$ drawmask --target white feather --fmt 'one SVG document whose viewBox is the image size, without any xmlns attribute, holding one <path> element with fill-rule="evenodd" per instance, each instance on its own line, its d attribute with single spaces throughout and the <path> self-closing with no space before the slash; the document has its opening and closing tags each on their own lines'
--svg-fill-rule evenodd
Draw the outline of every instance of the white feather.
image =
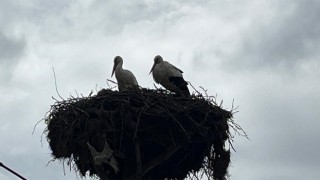
<svg viewBox="0 0 320 180">
<path fill-rule="evenodd" d="M 114 66 L 112 76 L 114 72 L 117 80 L 118 86 L 119 91 L 126 91 L 138 88 L 138 83 L 135 77 L 131 71 L 127 70 L 122 68 L 123 62 L 122 58 L 120 56 L 116 56 L 114 60 Z"/>
</svg>

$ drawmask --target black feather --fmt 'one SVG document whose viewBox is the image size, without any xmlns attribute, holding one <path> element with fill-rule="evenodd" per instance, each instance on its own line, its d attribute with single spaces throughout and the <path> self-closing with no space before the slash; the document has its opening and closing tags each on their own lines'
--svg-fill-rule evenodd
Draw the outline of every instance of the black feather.
<svg viewBox="0 0 320 180">
<path fill-rule="evenodd" d="M 177 77 L 171 76 L 170 78 L 169 76 L 169 81 L 174 84 L 174 85 L 178 87 L 177 93 L 183 93 L 185 95 L 190 96 L 190 94 L 189 90 L 187 86 L 189 84 L 182 78 L 184 77 Z"/>
</svg>

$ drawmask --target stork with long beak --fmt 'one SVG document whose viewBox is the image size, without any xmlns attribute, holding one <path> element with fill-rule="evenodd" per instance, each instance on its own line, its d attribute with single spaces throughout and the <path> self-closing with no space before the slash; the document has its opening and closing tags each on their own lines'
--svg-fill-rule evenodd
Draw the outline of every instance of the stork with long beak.
<svg viewBox="0 0 320 180">
<path fill-rule="evenodd" d="M 118 83 L 118 87 L 119 91 L 128 91 L 136 89 L 138 89 L 139 86 L 137 81 L 135 77 L 131 71 L 127 70 L 122 68 L 123 63 L 123 59 L 120 56 L 116 56 L 114 59 L 114 64 L 111 76 L 112 77 L 114 73 Z"/>
<path fill-rule="evenodd" d="M 151 74 L 151 72 L 156 83 L 160 84 L 165 88 L 170 91 L 174 92 L 178 94 L 182 94 L 186 96 L 190 96 L 190 92 L 187 86 L 188 83 L 184 80 L 182 73 L 184 72 L 168 62 L 163 60 L 163 59 L 160 55 L 156 55 L 154 59 L 154 63 L 151 70 L 149 74 Z"/>
</svg>

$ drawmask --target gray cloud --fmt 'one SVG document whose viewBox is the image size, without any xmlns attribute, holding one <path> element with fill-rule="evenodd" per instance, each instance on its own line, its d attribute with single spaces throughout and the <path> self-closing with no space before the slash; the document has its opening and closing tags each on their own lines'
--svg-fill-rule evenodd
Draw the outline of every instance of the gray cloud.
<svg viewBox="0 0 320 180">
<path fill-rule="evenodd" d="M 215 33 L 210 38 L 206 39 L 193 50 L 194 52 L 193 60 L 196 67 L 202 68 L 201 64 L 209 59 L 211 59 L 221 67 L 229 69 L 229 71 L 254 69 L 259 71 L 262 68 L 269 68 L 276 69 L 281 71 L 294 70 L 307 61 L 319 61 L 320 35 L 320 23 L 317 21 L 320 16 L 320 2 L 312 0 L 306 1 L 272 1 L 260 3 L 254 3 L 235 10 L 231 8 L 224 12 L 215 13 L 211 14 L 213 19 L 222 20 L 219 27 L 227 30 L 223 33 L 216 29 L 211 29 Z M 235 7 L 240 6 L 236 2 Z M 262 6 L 266 11 L 261 10 Z"/>
<path fill-rule="evenodd" d="M 88 15 L 94 19 L 95 23 L 92 28 L 98 24 L 100 24 L 103 31 L 105 35 L 113 35 L 118 33 L 122 33 L 125 27 L 131 24 L 134 24 L 141 21 L 153 22 L 163 18 L 164 19 L 168 16 L 167 20 L 179 19 L 178 17 L 182 16 L 181 12 L 178 10 L 180 6 L 175 2 L 151 1 L 125 1 L 118 3 L 111 1 L 96 0 L 86 10 Z"/>
<path fill-rule="evenodd" d="M 320 157 L 316 151 L 320 148 L 317 142 L 318 132 L 320 125 L 318 121 L 320 101 L 318 80 L 320 63 L 318 56 L 319 42 L 319 2 L 315 0 L 303 1 L 207 1 L 182 0 L 170 1 L 104 1 L 100 0 L 84 1 L 13 1 L 5 0 L 0 2 L 0 24 L 3 28 L 0 32 L 0 79 L 1 83 L 0 90 L 0 116 L 3 120 L 0 129 L 0 160 L 30 179 L 76 179 L 75 173 L 66 169 L 67 175 L 63 176 L 63 166 L 56 161 L 45 167 L 51 157 L 47 142 L 41 148 L 40 137 L 45 125 L 42 121 L 32 136 L 31 133 L 34 126 L 44 115 L 53 103 L 51 96 L 57 97 L 51 67 L 55 67 L 59 92 L 65 98 L 76 91 L 80 94 L 86 95 L 97 86 L 106 88 L 105 78 L 110 79 L 113 56 L 118 55 L 124 56 L 124 67 L 133 71 L 143 86 L 152 88 L 152 77 L 148 75 L 155 54 L 161 54 L 164 58 L 183 70 L 185 78 L 197 88 L 199 84 L 207 89 L 209 94 L 218 94 L 219 99 L 223 99 L 227 107 L 231 107 L 232 97 L 240 108 L 234 119 L 248 132 L 251 142 L 237 136 L 234 144 L 237 151 L 232 153 L 231 179 L 319 179 L 317 172 Z M 16 179 L 11 175 L 0 168 L 0 179 Z"/>
<path fill-rule="evenodd" d="M 11 64 L 13 63 L 12 60 L 17 59 L 19 59 L 23 53 L 26 45 L 25 40 L 20 38 L 21 39 L 9 37 L 0 32 L 0 62 L 6 64 Z"/>
<path fill-rule="evenodd" d="M 235 115 L 236 119 L 243 120 L 241 124 L 247 131 L 252 141 L 246 141 L 240 138 L 237 138 L 235 147 L 239 148 L 233 157 L 233 168 L 235 171 L 230 175 L 235 175 L 237 179 L 299 179 L 303 178 L 308 179 L 318 179 L 320 175 L 312 170 L 317 168 L 320 156 L 316 153 L 320 147 L 316 142 L 318 131 L 320 124 L 318 120 L 319 112 L 317 108 L 320 104 L 320 96 L 318 93 L 320 85 L 314 83 L 319 75 L 319 71 L 309 74 L 300 73 L 298 77 L 290 76 L 290 78 L 282 76 L 282 73 L 275 71 L 270 72 L 266 70 L 266 73 L 257 74 L 252 72 L 243 79 L 239 75 L 237 81 L 241 81 L 240 86 L 248 86 L 242 90 L 248 92 L 240 93 L 244 96 L 235 96 L 236 100 L 240 105 L 240 113 Z M 251 170 L 238 172 L 235 167 L 244 166 Z M 229 84 L 227 87 L 238 90 L 243 89 Z M 292 173 L 296 170 L 303 173 Z M 241 145 L 244 142 L 245 146 Z"/>
<path fill-rule="evenodd" d="M 189 16 L 183 10 L 184 6 L 189 8 L 207 3 L 204 1 L 196 3 L 192 1 L 186 1 L 182 4 L 174 1 L 170 2 L 156 1 L 125 1 L 121 2 L 96 0 L 88 4 L 82 3 L 60 3 L 60 1 L 56 2 L 47 3 L 47 1 L 37 4 L 33 4 L 32 13 L 29 13 L 29 19 L 35 23 L 41 24 L 40 28 L 41 36 L 45 41 L 52 42 L 56 42 L 70 40 L 76 40 L 80 35 L 84 38 L 88 38 L 95 33 L 100 33 L 104 36 L 115 36 L 123 33 L 123 32 L 128 26 L 138 24 L 137 26 L 142 30 L 149 29 L 147 22 L 150 26 L 155 23 L 157 26 L 156 34 L 159 30 L 164 32 L 168 25 L 169 26 L 177 23 L 182 17 Z M 53 8 L 49 8 L 49 4 L 53 4 Z M 138 22 L 144 22 L 139 25 Z M 154 36 L 151 33 L 150 36 Z"/>
<path fill-rule="evenodd" d="M 317 21 L 320 16 L 320 1 L 292 1 L 290 2 L 286 1 L 278 4 L 276 13 L 273 20 L 269 22 L 264 22 L 263 18 L 260 22 L 257 20 L 258 27 L 253 26 L 252 29 L 248 28 L 245 37 L 242 41 L 243 45 L 241 52 L 241 59 L 244 59 L 238 64 L 248 66 L 246 65 L 257 67 L 283 65 L 289 68 L 292 68 L 300 62 L 310 59 L 318 58 L 319 52 L 318 50 L 320 46 L 320 23 Z"/>
<path fill-rule="evenodd" d="M 25 51 L 26 45 L 25 39 L 22 38 L 10 37 L 1 32 L 0 33 L 0 81 L 10 79 L 11 75 L 12 75 L 12 71 L 17 63 L 18 63 L 20 58 L 21 58 Z"/>
</svg>

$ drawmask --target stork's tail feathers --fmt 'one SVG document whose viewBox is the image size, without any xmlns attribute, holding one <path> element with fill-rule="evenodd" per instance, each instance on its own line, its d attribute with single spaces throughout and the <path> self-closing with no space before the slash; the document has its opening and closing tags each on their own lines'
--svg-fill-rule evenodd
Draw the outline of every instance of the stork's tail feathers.
<svg viewBox="0 0 320 180">
<path fill-rule="evenodd" d="M 180 93 L 188 97 L 190 96 L 190 94 L 189 90 L 187 86 L 189 84 L 182 78 L 184 77 L 169 77 L 169 81 L 173 83 L 174 85 L 178 87 L 178 92 L 176 93 Z"/>
</svg>

